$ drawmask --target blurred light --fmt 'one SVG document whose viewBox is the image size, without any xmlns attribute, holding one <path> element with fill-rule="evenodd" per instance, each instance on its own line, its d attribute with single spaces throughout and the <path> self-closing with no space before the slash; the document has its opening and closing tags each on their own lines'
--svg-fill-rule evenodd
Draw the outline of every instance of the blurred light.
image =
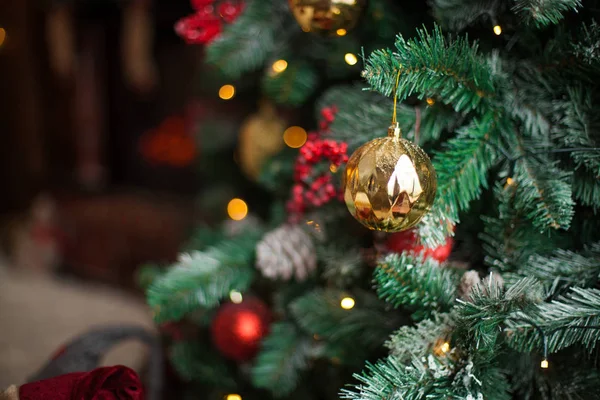
<svg viewBox="0 0 600 400">
<path fill-rule="evenodd" d="M 508 177 L 506 181 L 506 185 L 510 186 L 511 185 L 515 182 L 514 181 L 511 177 Z"/>
<path fill-rule="evenodd" d="M 248 208 L 247 204 L 243 200 L 238 198 L 234 198 L 228 203 L 227 210 L 229 217 L 234 220 L 238 221 L 243 219 L 247 216 L 248 212 Z"/>
<path fill-rule="evenodd" d="M 336 34 L 339 36 L 344 36 L 348 33 L 347 32 L 345 29 L 341 28 L 339 29 L 337 29 Z"/>
<path fill-rule="evenodd" d="M 430 106 L 434 105 L 435 103 L 435 99 L 431 98 L 427 98 L 426 101 L 426 103 Z"/>
<path fill-rule="evenodd" d="M 0 48 L 4 43 L 7 35 L 6 34 L 6 30 L 4 28 L 0 28 Z"/>
<path fill-rule="evenodd" d="M 344 57 L 346 63 L 350 65 L 355 65 L 358 61 L 357 56 L 351 53 L 346 53 Z"/>
<path fill-rule="evenodd" d="M 241 293 L 237 291 L 233 290 L 228 294 L 232 303 L 238 304 L 242 303 L 243 299 L 243 297 Z"/>
<path fill-rule="evenodd" d="M 338 166 L 334 165 L 336 164 L 331 164 L 329 170 L 330 168 L 330 172 L 335 173 L 338 171 Z"/>
<path fill-rule="evenodd" d="M 236 394 L 229 394 L 224 398 L 227 400 L 242 400 L 242 397 L 240 395 Z"/>
<path fill-rule="evenodd" d="M 275 61 L 272 66 L 272 70 L 276 73 L 280 73 L 286 70 L 288 66 L 288 64 L 286 60 L 281 59 L 276 61 Z"/>
<path fill-rule="evenodd" d="M 341 14 L 341 10 L 337 7 L 332 7 L 331 10 L 335 15 L 339 15 Z"/>
<path fill-rule="evenodd" d="M 235 93 L 235 87 L 232 85 L 228 84 L 223 86 L 219 89 L 219 96 L 221 99 L 228 100 L 234 97 Z"/>
<path fill-rule="evenodd" d="M 450 349 L 450 345 L 447 341 L 440 346 L 440 350 L 444 353 L 447 353 Z"/>
<path fill-rule="evenodd" d="M 307 133 L 302 127 L 296 126 L 291 126 L 285 130 L 283 135 L 283 139 L 285 143 L 288 147 L 294 148 L 298 148 L 302 147 L 305 143 L 307 139 Z"/>
<path fill-rule="evenodd" d="M 500 25 L 495 25 L 493 28 L 494 33 L 499 36 L 500 34 L 501 36 L 502 30 L 502 29 Z"/>
<path fill-rule="evenodd" d="M 549 363 L 547 359 L 545 359 L 541 361 L 541 368 L 546 369 L 550 368 L 549 367 Z"/>
<path fill-rule="evenodd" d="M 343 309 L 349 310 L 353 308 L 355 304 L 355 300 L 352 298 L 350 297 L 346 297 L 342 299 L 340 304 Z"/>
</svg>

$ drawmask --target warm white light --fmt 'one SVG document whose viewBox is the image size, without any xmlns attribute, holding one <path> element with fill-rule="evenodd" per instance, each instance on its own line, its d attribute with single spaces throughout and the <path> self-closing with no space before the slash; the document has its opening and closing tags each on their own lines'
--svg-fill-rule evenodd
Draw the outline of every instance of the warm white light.
<svg viewBox="0 0 600 400">
<path fill-rule="evenodd" d="M 495 25 L 493 28 L 494 33 L 499 36 L 500 34 L 501 36 L 502 30 L 502 29 L 500 25 Z"/>
<path fill-rule="evenodd" d="M 447 353 L 450 349 L 450 345 L 447 341 L 440 346 L 440 350 L 444 353 Z"/>
<path fill-rule="evenodd" d="M 345 61 L 348 65 L 355 65 L 358 61 L 357 56 L 352 53 L 346 53 L 344 57 Z"/>
<path fill-rule="evenodd" d="M 339 36 L 345 36 L 347 34 L 347 30 L 342 28 L 336 30 L 336 34 Z"/>
<path fill-rule="evenodd" d="M 233 85 L 227 84 L 228 85 L 223 85 L 219 90 L 219 97 L 224 100 L 228 100 L 234 97 L 235 93 L 235 88 Z"/>
<path fill-rule="evenodd" d="M 242 397 L 240 395 L 236 394 L 229 394 L 224 398 L 227 400 L 242 400 Z"/>
<path fill-rule="evenodd" d="M 298 148 L 302 147 L 305 143 L 307 139 L 307 134 L 306 130 L 301 127 L 297 126 L 291 126 L 284 131 L 283 138 L 285 144 L 289 147 L 294 148 Z"/>
<path fill-rule="evenodd" d="M 511 177 L 508 177 L 506 181 L 506 185 L 510 186 L 511 185 L 515 182 L 514 181 Z"/>
<path fill-rule="evenodd" d="M 237 291 L 233 290 L 228 294 L 232 303 L 238 304 L 242 303 L 243 299 L 243 297 L 241 293 Z"/>
<path fill-rule="evenodd" d="M 342 308 L 348 310 L 352 309 L 355 305 L 355 301 L 353 298 L 349 297 L 346 297 L 342 299 L 340 304 Z"/>
<path fill-rule="evenodd" d="M 248 208 L 247 204 L 243 200 L 238 198 L 234 198 L 228 203 L 227 210 L 229 217 L 234 220 L 238 221 L 243 219 L 247 216 L 248 212 Z"/>
<path fill-rule="evenodd" d="M 281 59 L 276 61 L 272 64 L 272 68 L 273 72 L 278 73 L 280 73 L 286 70 L 288 66 L 288 64 L 286 60 Z"/>
<path fill-rule="evenodd" d="M 430 106 L 434 105 L 435 103 L 435 99 L 431 98 L 427 98 L 426 101 L 426 103 Z"/>
<path fill-rule="evenodd" d="M 547 359 L 545 359 L 541 361 L 541 368 L 546 369 L 550 368 L 549 367 L 549 363 Z"/>
</svg>

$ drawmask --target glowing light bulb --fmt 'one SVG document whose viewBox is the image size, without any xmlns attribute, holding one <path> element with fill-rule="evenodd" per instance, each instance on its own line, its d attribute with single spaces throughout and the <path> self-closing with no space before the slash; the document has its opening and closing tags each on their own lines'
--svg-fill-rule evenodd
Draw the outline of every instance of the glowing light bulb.
<svg viewBox="0 0 600 400">
<path fill-rule="evenodd" d="M 506 185 L 509 186 L 513 184 L 514 182 L 514 180 L 510 177 L 508 177 L 506 181 Z"/>
<path fill-rule="evenodd" d="M 298 148 L 302 147 L 305 143 L 307 139 L 307 134 L 306 130 L 301 127 L 297 126 L 291 126 L 284 131 L 283 138 L 284 142 L 288 147 L 293 148 Z"/>
<path fill-rule="evenodd" d="M 444 353 L 447 353 L 450 349 L 450 345 L 447 341 L 440 346 L 440 350 Z"/>
<path fill-rule="evenodd" d="M 245 201 L 238 198 L 234 198 L 228 203 L 227 210 L 229 217 L 233 220 L 237 221 L 242 220 L 247 216 L 248 212 L 248 207 Z"/>
<path fill-rule="evenodd" d="M 330 172 L 334 173 L 338 173 L 337 172 L 339 168 L 339 167 L 334 164 L 331 164 L 329 170 L 330 168 Z"/>
<path fill-rule="evenodd" d="M 434 105 L 436 101 L 434 100 L 436 99 L 431 98 L 427 98 L 426 101 L 426 103 L 430 106 Z"/>
<path fill-rule="evenodd" d="M 227 84 L 228 85 L 223 85 L 219 90 L 219 97 L 224 100 L 228 100 L 234 97 L 235 93 L 235 88 L 233 85 Z"/>
<path fill-rule="evenodd" d="M 347 34 L 347 30 L 342 28 L 336 30 L 336 34 L 339 36 L 345 36 Z"/>
<path fill-rule="evenodd" d="M 340 304 L 342 308 L 348 310 L 352 309 L 355 305 L 355 301 L 353 298 L 349 297 L 346 297 L 342 299 Z"/>
<path fill-rule="evenodd" d="M 493 27 L 493 31 L 497 36 L 501 35 L 502 31 L 502 29 L 500 25 L 496 25 Z"/>
<path fill-rule="evenodd" d="M 549 363 L 547 359 L 545 359 L 541 361 L 541 365 L 540 365 L 542 369 L 548 369 L 549 367 Z"/>
<path fill-rule="evenodd" d="M 243 299 L 243 298 L 242 294 L 238 291 L 234 290 L 232 290 L 229 294 L 230 299 L 232 303 L 238 304 L 242 303 Z"/>
<path fill-rule="evenodd" d="M 272 64 L 272 68 L 273 72 L 278 73 L 280 73 L 286 70 L 288 66 L 288 64 L 286 60 L 281 59 L 276 61 Z"/>
<path fill-rule="evenodd" d="M 352 53 L 346 53 L 344 57 L 345 61 L 348 65 L 355 65 L 358 61 L 357 56 Z"/>
<path fill-rule="evenodd" d="M 242 397 L 238 394 L 229 394 L 225 396 L 225 399 L 228 400 L 242 400 Z"/>
</svg>

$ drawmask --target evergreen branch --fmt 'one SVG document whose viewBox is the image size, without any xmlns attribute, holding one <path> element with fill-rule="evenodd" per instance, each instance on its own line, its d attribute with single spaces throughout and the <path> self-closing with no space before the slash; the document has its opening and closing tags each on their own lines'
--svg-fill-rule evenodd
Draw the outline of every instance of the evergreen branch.
<svg viewBox="0 0 600 400">
<path fill-rule="evenodd" d="M 514 0 L 513 11 L 521 15 L 527 22 L 531 22 L 538 27 L 544 27 L 552 24 L 556 24 L 564 17 L 564 13 L 571 11 L 577 12 L 582 6 L 581 0 Z"/>
<path fill-rule="evenodd" d="M 587 250 L 580 254 L 568 250 L 558 249 L 550 256 L 534 255 L 530 257 L 526 264 L 519 270 L 519 274 L 523 276 L 527 276 L 535 278 L 543 284 L 548 290 L 549 295 L 556 293 L 568 286 L 588 287 L 593 286 L 598 282 L 600 275 L 600 243 L 593 243 Z"/>
<path fill-rule="evenodd" d="M 475 287 L 469 301 L 457 300 L 460 304 L 457 309 L 459 320 L 457 325 L 467 338 L 462 340 L 467 343 L 481 355 L 486 355 L 494 356 L 500 344 L 500 326 L 517 311 L 530 309 L 542 300 L 543 296 L 541 287 L 534 278 L 525 278 L 505 289 L 490 279 L 485 284 Z"/>
<path fill-rule="evenodd" d="M 451 104 L 456 111 L 461 113 L 476 110 L 484 111 L 492 108 L 491 100 L 495 94 L 498 82 L 486 60 L 477 53 L 477 45 L 471 45 L 465 36 L 449 42 L 437 26 L 431 34 L 425 29 L 419 30 L 416 39 L 405 40 L 402 36 L 398 36 L 396 43 L 397 53 L 390 50 L 380 50 L 373 52 L 367 60 L 363 75 L 372 88 L 388 96 L 394 92 L 398 73 L 400 73 L 396 94 L 399 100 L 403 100 L 415 93 L 421 98 L 434 97 L 446 104 Z"/>
<path fill-rule="evenodd" d="M 437 197 L 432 208 L 423 218 L 416 228 L 417 234 L 421 243 L 425 246 L 434 248 L 442 245 L 446 242 L 448 237 L 452 237 L 454 234 L 454 228 L 457 222 L 456 219 L 457 218 L 456 214 L 448 209 L 441 200 Z"/>
<path fill-rule="evenodd" d="M 579 33 L 577 41 L 571 41 L 571 53 L 580 60 L 585 65 L 592 67 L 593 70 L 598 71 L 600 64 L 600 26 L 596 21 L 592 21 L 588 26 L 584 24 Z"/>
<path fill-rule="evenodd" d="M 434 314 L 433 319 L 426 319 L 413 326 L 404 326 L 392 334 L 389 339 L 385 344 L 388 349 L 390 349 L 390 354 L 396 358 L 401 362 L 409 362 L 413 357 L 418 358 L 425 357 L 440 340 L 449 337 L 453 327 L 451 315 L 447 314 Z"/>
<path fill-rule="evenodd" d="M 508 321 L 506 331 L 508 338 L 509 344 L 519 351 L 529 351 L 540 349 L 542 344 L 542 338 L 534 326 L 522 320 L 532 320 L 542 329 L 547 336 L 548 350 L 552 353 L 575 344 L 583 344 L 590 352 L 595 349 L 600 338 L 600 290 L 593 288 L 580 288 L 574 287 L 569 294 L 549 303 L 540 304 L 535 311 L 516 314 L 518 321 Z"/>
<path fill-rule="evenodd" d="M 275 30 L 277 25 L 276 20 L 281 17 L 275 11 L 275 1 L 249 0 L 246 4 L 244 11 L 234 23 L 225 27 L 223 33 L 206 48 L 206 62 L 215 65 L 226 75 L 233 79 L 240 77 L 244 73 L 258 69 L 266 60 L 268 56 L 275 48 Z"/>
<path fill-rule="evenodd" d="M 456 31 L 462 30 L 470 26 L 479 19 L 490 18 L 494 15 L 498 15 L 501 10 L 502 2 L 495 0 L 431 0 L 430 3 L 432 7 L 434 17 L 439 24 L 444 28 Z M 465 12 L 468 8 L 469 12 Z"/>
<path fill-rule="evenodd" d="M 171 363 L 180 377 L 187 381 L 191 381 L 213 385 L 218 385 L 233 389 L 236 387 L 236 382 L 231 375 L 221 356 L 209 350 L 209 347 L 197 341 L 192 342 L 177 342 L 172 345 L 169 355 Z"/>
<path fill-rule="evenodd" d="M 261 350 L 252 369 L 252 382 L 256 387 L 266 389 L 272 392 L 275 397 L 283 397 L 294 391 L 302 371 L 307 368 L 310 350 L 310 341 L 302 337 L 293 325 L 288 322 L 279 322 L 272 325 L 270 334 L 263 341 Z"/>
<path fill-rule="evenodd" d="M 549 229 L 568 229 L 574 213 L 574 203 L 570 183 L 570 174 L 560 171 L 551 163 L 540 163 L 532 157 L 525 156 L 516 162 L 515 171 L 516 190 L 515 195 L 515 208 L 526 213 L 526 217 L 531 220 L 534 226 L 543 232 Z"/>
<path fill-rule="evenodd" d="M 414 311 L 413 318 L 419 320 L 429 316 L 434 312 L 444 312 L 451 309 L 454 303 L 458 278 L 453 271 L 441 268 L 438 263 L 430 259 L 423 259 L 404 254 L 392 254 L 385 257 L 379 264 L 374 273 L 374 278 L 377 285 L 377 293 L 380 298 L 390 303 L 395 307 L 403 306 Z"/>
<path fill-rule="evenodd" d="M 314 334 L 327 341 L 335 342 L 342 341 L 349 344 L 354 343 L 367 348 L 372 349 L 380 347 L 393 329 L 400 322 L 384 309 L 384 303 L 378 300 L 376 296 L 368 292 L 357 292 L 350 295 L 342 290 L 324 289 L 317 289 L 294 300 L 290 306 L 291 312 L 298 324 L 309 334 Z M 353 297 L 355 301 L 354 307 L 350 309 L 341 308 L 340 301 L 346 297 Z"/>
<path fill-rule="evenodd" d="M 552 362 L 552 368 L 553 370 L 551 374 L 538 374 L 536 382 L 544 399 L 589 399 L 600 398 L 600 387 L 597 382 L 600 382 L 600 373 L 594 366 L 580 361 L 577 368 L 573 368 L 572 365 Z M 579 358 L 570 352 L 570 356 Z"/>
<path fill-rule="evenodd" d="M 575 171 L 572 187 L 574 197 L 582 204 L 591 207 L 596 211 L 600 208 L 600 177 L 595 176 L 587 170 L 580 169 Z"/>
<path fill-rule="evenodd" d="M 285 71 L 278 73 L 269 73 L 264 75 L 262 83 L 262 88 L 266 95 L 277 103 L 295 106 L 301 105 L 306 99 L 312 95 L 318 83 L 318 77 L 316 72 L 310 64 L 305 62 L 295 62 L 291 61 Z"/>
<path fill-rule="evenodd" d="M 186 314 L 202 307 L 210 308 L 216 306 L 222 298 L 226 297 L 231 290 L 245 290 L 252 282 L 254 271 L 251 265 L 254 255 L 254 249 L 260 235 L 256 231 L 221 243 L 202 252 L 196 252 L 186 255 L 163 275 L 155 280 L 146 292 L 149 305 L 153 308 L 155 321 L 159 323 L 182 319 Z"/>
</svg>

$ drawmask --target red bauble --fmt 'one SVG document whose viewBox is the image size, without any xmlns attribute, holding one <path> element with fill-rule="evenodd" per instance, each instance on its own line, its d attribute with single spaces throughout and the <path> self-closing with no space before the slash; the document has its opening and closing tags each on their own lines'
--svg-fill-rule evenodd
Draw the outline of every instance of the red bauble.
<svg viewBox="0 0 600 400">
<path fill-rule="evenodd" d="M 260 300 L 255 298 L 248 298 L 239 304 L 229 303 L 225 304 L 218 310 L 211 327 L 211 332 L 214 345 L 224 356 L 237 361 L 247 361 L 253 358 L 258 352 L 261 341 L 268 333 L 271 320 L 271 313 L 267 306 Z"/>
<path fill-rule="evenodd" d="M 449 236 L 444 245 L 434 248 L 427 248 L 422 245 L 417 245 L 417 238 L 415 232 L 411 230 L 390 234 L 388 236 L 385 244 L 386 248 L 390 251 L 399 253 L 407 251 L 416 254 L 421 254 L 426 258 L 432 258 L 439 262 L 445 262 L 449 257 L 453 247 L 453 239 Z"/>
</svg>

